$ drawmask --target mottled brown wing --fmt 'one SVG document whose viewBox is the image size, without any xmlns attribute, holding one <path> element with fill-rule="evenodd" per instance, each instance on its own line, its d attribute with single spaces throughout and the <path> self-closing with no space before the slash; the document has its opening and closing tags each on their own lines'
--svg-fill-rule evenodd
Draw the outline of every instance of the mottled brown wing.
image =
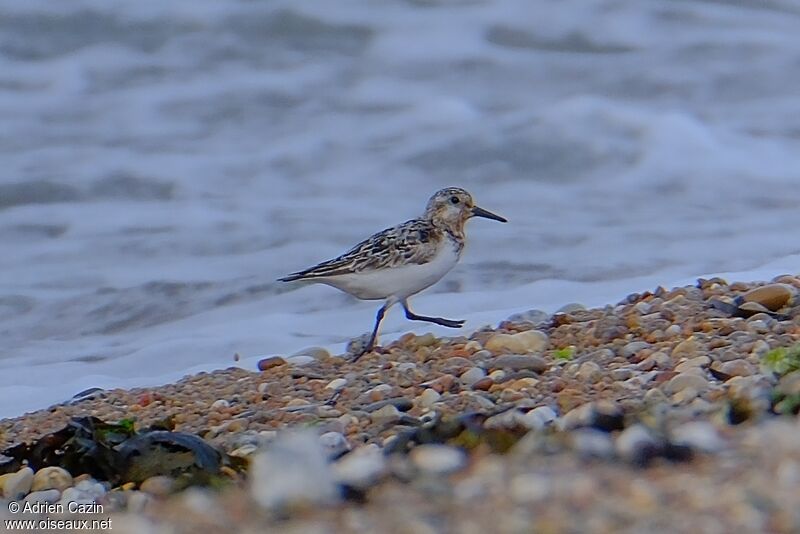
<svg viewBox="0 0 800 534">
<path fill-rule="evenodd" d="M 427 220 L 411 220 L 401 225 L 384 230 L 359 243 L 342 255 L 309 268 L 289 275 L 278 280 L 287 281 L 320 278 L 372 270 L 378 270 L 393 267 L 404 263 L 423 264 L 435 257 L 436 247 L 431 244 L 437 231 Z"/>
</svg>

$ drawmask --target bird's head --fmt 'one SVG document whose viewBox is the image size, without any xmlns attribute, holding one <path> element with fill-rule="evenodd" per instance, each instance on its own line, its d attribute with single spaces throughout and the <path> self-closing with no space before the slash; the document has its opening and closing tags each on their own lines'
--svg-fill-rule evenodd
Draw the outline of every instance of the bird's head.
<svg viewBox="0 0 800 534">
<path fill-rule="evenodd" d="M 505 218 L 476 206 L 472 197 L 465 189 L 451 187 L 437 191 L 430 199 L 425 210 L 425 217 L 435 222 L 461 233 L 465 222 L 472 217 L 481 217 L 503 222 L 508 222 Z"/>
</svg>

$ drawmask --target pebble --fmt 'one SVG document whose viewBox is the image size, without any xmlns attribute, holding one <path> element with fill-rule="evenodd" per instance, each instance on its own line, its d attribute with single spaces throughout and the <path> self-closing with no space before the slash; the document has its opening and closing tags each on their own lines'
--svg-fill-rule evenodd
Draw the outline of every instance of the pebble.
<svg viewBox="0 0 800 534">
<path fill-rule="evenodd" d="M 296 367 L 300 367 L 308 365 L 317 361 L 313 356 L 302 354 L 297 355 L 286 357 L 286 363 Z"/>
<path fill-rule="evenodd" d="M 668 398 L 661 389 L 657 388 L 653 388 L 648 390 L 644 397 L 645 404 L 649 406 L 656 406 L 661 405 L 667 402 Z"/>
<path fill-rule="evenodd" d="M 672 358 L 663 352 L 657 351 L 646 358 L 636 365 L 636 369 L 642 371 L 650 371 L 656 368 L 664 369 L 668 369 L 672 367 Z"/>
<path fill-rule="evenodd" d="M 399 364 L 394 368 L 401 373 L 405 373 L 413 371 L 417 369 L 417 365 L 412 362 L 404 362 Z"/>
<path fill-rule="evenodd" d="M 590 361 L 586 361 L 581 364 L 577 372 L 577 378 L 582 381 L 590 383 L 595 383 L 602 378 L 602 371 L 600 366 L 596 362 Z"/>
<path fill-rule="evenodd" d="M 675 371 L 679 373 L 689 370 L 691 368 L 700 368 L 708 366 L 711 362 L 711 359 L 707 355 L 702 355 L 687 360 L 682 362 L 675 367 Z"/>
<path fill-rule="evenodd" d="M 226 408 L 228 408 L 230 405 L 228 401 L 224 399 L 219 399 L 215 401 L 210 406 L 211 410 L 218 410 Z"/>
<path fill-rule="evenodd" d="M 699 349 L 699 345 L 693 337 L 690 337 L 676 345 L 673 349 L 671 354 L 673 359 L 677 359 L 682 358 L 691 359 L 697 356 L 697 353 Z"/>
<path fill-rule="evenodd" d="M 143 512 L 145 509 L 153 500 L 152 496 L 140 491 L 128 491 L 126 500 L 127 506 L 127 511 L 134 514 Z"/>
<path fill-rule="evenodd" d="M 742 297 L 743 302 L 756 302 L 771 311 L 777 311 L 791 301 L 795 294 L 794 288 L 786 284 L 777 283 L 767 285 L 749 290 Z"/>
<path fill-rule="evenodd" d="M 387 472 L 386 458 L 378 447 L 371 445 L 366 445 L 358 448 L 343 457 L 333 465 L 334 475 L 338 483 L 363 490 L 377 483 Z"/>
<path fill-rule="evenodd" d="M 404 397 L 395 397 L 393 398 L 387 399 L 361 406 L 361 410 L 368 412 L 373 412 L 382 408 L 388 405 L 391 405 L 401 411 L 409 411 L 413 406 L 413 401 L 410 400 Z"/>
<path fill-rule="evenodd" d="M 615 451 L 613 441 L 610 434 L 597 429 L 589 428 L 581 428 L 570 433 L 571 444 L 574 451 L 584 458 L 592 458 L 609 459 L 613 457 Z"/>
<path fill-rule="evenodd" d="M 33 504 L 38 503 L 57 503 L 61 496 L 61 492 L 57 489 L 54 488 L 36 491 L 33 491 L 24 498 L 24 502 Z"/>
<path fill-rule="evenodd" d="M 620 382 L 627 380 L 633 377 L 634 373 L 632 369 L 628 368 L 617 368 L 619 369 L 614 369 L 610 371 L 610 375 L 613 380 Z"/>
<path fill-rule="evenodd" d="M 642 341 L 635 341 L 629 343 L 622 348 L 621 355 L 626 358 L 629 359 L 638 354 L 640 351 L 651 347 L 650 343 Z"/>
<path fill-rule="evenodd" d="M 673 405 L 683 405 L 687 404 L 691 401 L 695 400 L 700 394 L 695 388 L 691 387 L 687 387 L 675 393 L 670 399 Z"/>
<path fill-rule="evenodd" d="M 14 473 L 7 474 L 0 478 L 2 485 L 2 494 L 6 499 L 14 501 L 20 500 L 30 492 L 34 477 L 34 471 L 29 467 L 25 467 Z"/>
<path fill-rule="evenodd" d="M 401 413 L 393 404 L 388 404 L 374 411 L 370 414 L 370 418 L 373 424 L 382 425 L 387 425 L 395 423 L 401 419 Z"/>
<path fill-rule="evenodd" d="M 445 374 L 435 379 L 429 383 L 429 387 L 440 393 L 451 391 L 456 382 L 456 378 L 449 374 Z"/>
<path fill-rule="evenodd" d="M 517 419 L 525 427 L 532 430 L 541 430 L 551 425 L 557 421 L 558 417 L 557 413 L 551 408 L 547 406 L 541 406 L 531 410 Z"/>
<path fill-rule="evenodd" d="M 500 383 L 503 382 L 506 377 L 506 372 L 500 368 L 489 373 L 488 377 L 492 379 L 492 381 L 496 383 Z"/>
<path fill-rule="evenodd" d="M 486 371 L 478 367 L 473 367 L 461 373 L 460 378 L 461 382 L 467 386 L 471 386 L 486 376 Z"/>
<path fill-rule="evenodd" d="M 534 473 L 516 474 L 511 480 L 509 486 L 509 496 L 515 502 L 521 504 L 533 503 L 543 501 L 552 495 L 553 485 L 548 478 L 544 475 Z M 527 530 L 524 528 L 519 531 Z"/>
<path fill-rule="evenodd" d="M 319 441 L 329 458 L 337 458 L 349 451 L 351 448 L 345 436 L 339 432 L 331 431 L 323 433 L 319 437 Z"/>
<path fill-rule="evenodd" d="M 547 335 L 539 331 L 532 330 L 511 334 L 493 334 L 487 341 L 485 345 L 486 349 L 493 352 L 510 352 L 519 354 L 540 352 L 544 350 L 548 341 Z"/>
<path fill-rule="evenodd" d="M 511 322 L 529 322 L 535 324 L 543 323 L 550 318 L 550 314 L 544 311 L 536 309 L 532 309 L 525 312 L 513 314 L 507 320 Z"/>
<path fill-rule="evenodd" d="M 419 405 L 423 408 L 430 408 L 441 398 L 441 394 L 430 388 L 427 388 L 417 397 Z"/>
<path fill-rule="evenodd" d="M 577 303 L 569 303 L 560 307 L 555 313 L 558 314 L 568 314 L 580 311 L 586 310 L 586 308 L 583 304 Z"/>
<path fill-rule="evenodd" d="M 622 459 L 635 464 L 641 464 L 646 462 L 660 448 L 659 443 L 643 425 L 637 424 L 631 426 L 620 433 L 615 442 L 615 449 L 617 453 Z"/>
<path fill-rule="evenodd" d="M 66 505 L 70 502 L 76 502 L 85 504 L 99 501 L 104 497 L 107 492 L 106 488 L 102 483 L 90 478 L 76 483 L 75 486 L 68 488 L 62 492 L 60 503 Z"/>
<path fill-rule="evenodd" d="M 682 333 L 682 329 L 679 325 L 675 324 L 668 326 L 664 331 L 665 337 L 669 338 L 677 336 L 681 334 Z"/>
<path fill-rule="evenodd" d="M 594 402 L 586 403 L 573 409 L 566 413 L 559 423 L 562 430 L 567 430 L 586 427 L 593 427 L 599 430 L 610 432 L 624 428 L 624 413 L 617 403 L 603 400 Z"/>
<path fill-rule="evenodd" d="M 278 356 L 269 357 L 259 360 L 257 366 L 260 371 L 265 371 L 269 369 L 283 365 L 287 363 L 282 357 Z"/>
<path fill-rule="evenodd" d="M 330 381 L 324 388 L 328 390 L 338 391 L 344 388 L 347 384 L 347 379 L 343 378 L 338 378 Z"/>
<path fill-rule="evenodd" d="M 326 349 L 321 347 L 308 347 L 297 352 L 288 357 L 287 361 L 301 356 L 305 357 L 309 357 L 315 360 L 321 361 L 329 359 L 331 356 L 330 352 Z"/>
<path fill-rule="evenodd" d="M 448 474 L 456 471 L 462 468 L 466 463 L 466 455 L 461 449 L 445 445 L 435 444 L 423 444 L 414 448 L 409 455 L 412 463 L 417 469 L 427 474 L 440 475 Z"/>
<path fill-rule="evenodd" d="M 704 393 L 709 387 L 708 380 L 703 376 L 693 373 L 686 372 L 674 376 L 665 386 L 666 393 L 673 394 L 688 388 L 692 388 L 698 393 Z"/>
<path fill-rule="evenodd" d="M 739 376 L 744 376 L 742 377 L 750 376 L 756 373 L 756 368 L 746 360 L 740 359 L 723 362 L 715 369 L 730 377 Z"/>
<path fill-rule="evenodd" d="M 432 346 L 436 344 L 438 340 L 436 336 L 433 333 L 429 332 L 417 337 L 415 341 L 418 347 L 427 347 Z"/>
<path fill-rule="evenodd" d="M 547 362 L 542 358 L 538 356 L 510 355 L 504 355 L 493 358 L 487 362 L 487 366 L 492 369 L 509 369 L 513 371 L 526 370 L 530 370 L 539 373 L 546 371 L 549 366 Z"/>
<path fill-rule="evenodd" d="M 36 472 L 33 478 L 32 485 L 30 489 L 33 493 L 44 490 L 56 489 L 60 492 L 73 485 L 73 478 L 68 471 L 60 467 L 53 466 L 51 467 L 45 467 Z"/>
<path fill-rule="evenodd" d="M 157 475 L 148 478 L 141 483 L 139 489 L 145 493 L 157 497 L 165 497 L 171 494 L 175 488 L 175 479 L 169 476 Z"/>
<path fill-rule="evenodd" d="M 492 378 L 487 376 L 477 381 L 472 384 L 472 389 L 475 390 L 488 391 L 495 383 Z"/>
<path fill-rule="evenodd" d="M 253 456 L 249 476 L 251 493 L 254 500 L 261 507 L 267 509 L 278 509 L 294 505 L 322 505 L 337 502 L 339 494 L 332 471 L 328 464 L 328 457 L 317 436 L 311 431 L 281 432 L 265 450 Z"/>
<path fill-rule="evenodd" d="M 692 421 L 683 424 L 673 429 L 671 436 L 674 443 L 686 445 L 696 450 L 708 453 L 712 453 L 720 451 L 726 445 L 716 429 L 711 423 L 704 421 Z"/>
<path fill-rule="evenodd" d="M 760 339 L 755 342 L 751 350 L 751 354 L 759 358 L 763 355 L 770 350 L 770 345 L 765 341 Z"/>
<path fill-rule="evenodd" d="M 253 444 L 249 444 L 241 446 L 235 449 L 229 453 L 230 456 L 242 458 L 246 458 L 250 456 L 258 450 L 258 446 Z"/>
<path fill-rule="evenodd" d="M 482 350 L 482 346 L 478 341 L 472 340 L 465 344 L 464 349 L 464 350 L 474 354 L 475 353 L 481 350 Z"/>
</svg>

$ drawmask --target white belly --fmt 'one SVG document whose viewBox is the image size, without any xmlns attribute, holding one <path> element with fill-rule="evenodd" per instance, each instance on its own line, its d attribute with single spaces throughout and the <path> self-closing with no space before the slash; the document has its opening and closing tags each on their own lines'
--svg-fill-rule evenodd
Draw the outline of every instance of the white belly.
<svg viewBox="0 0 800 534">
<path fill-rule="evenodd" d="M 456 248 L 447 242 L 432 260 L 425 264 L 411 264 L 373 271 L 341 275 L 317 281 L 336 287 L 362 300 L 377 300 L 393 297 L 404 299 L 423 290 L 437 282 L 456 265 L 459 258 Z"/>
</svg>

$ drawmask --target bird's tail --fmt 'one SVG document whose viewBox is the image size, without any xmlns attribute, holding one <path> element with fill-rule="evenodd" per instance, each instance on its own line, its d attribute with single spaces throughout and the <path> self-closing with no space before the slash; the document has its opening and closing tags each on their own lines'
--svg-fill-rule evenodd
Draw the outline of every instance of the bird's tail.
<svg viewBox="0 0 800 534">
<path fill-rule="evenodd" d="M 296 272 L 298 273 L 293 273 L 286 276 L 278 279 L 278 281 L 285 282 L 289 282 L 299 280 L 303 278 L 304 278 L 304 276 L 302 272 Z"/>
</svg>

